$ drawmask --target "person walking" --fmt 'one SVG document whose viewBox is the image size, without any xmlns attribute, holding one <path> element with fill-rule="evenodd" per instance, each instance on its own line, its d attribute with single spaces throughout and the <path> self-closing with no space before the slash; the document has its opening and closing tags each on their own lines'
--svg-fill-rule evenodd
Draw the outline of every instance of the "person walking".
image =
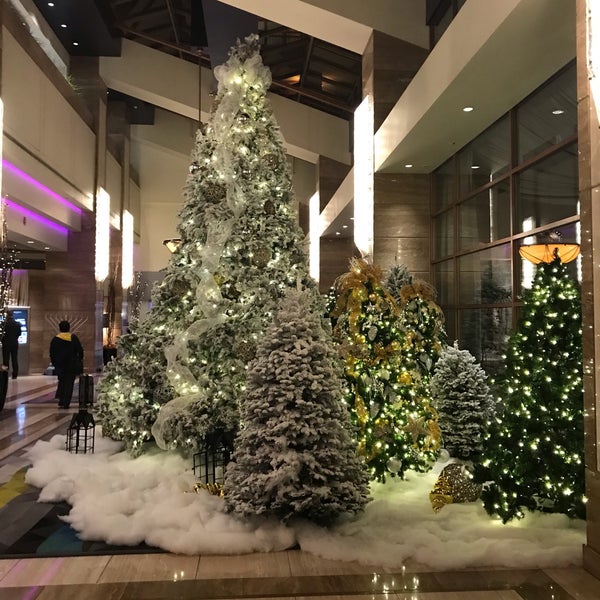
<svg viewBox="0 0 600 600">
<path fill-rule="evenodd" d="M 9 368 L 9 362 L 12 366 L 12 379 L 17 379 L 19 371 L 18 354 L 19 345 L 18 340 L 21 334 L 21 326 L 14 318 L 12 309 L 6 312 L 6 320 L 4 326 L 4 330 L 2 338 L 2 354 L 3 366 L 7 371 Z"/>
<path fill-rule="evenodd" d="M 70 333 L 70 323 L 64 320 L 59 323 L 59 332 L 52 340 L 50 344 L 50 359 L 58 379 L 56 394 L 58 401 L 58 406 L 62 408 L 69 408 L 73 392 L 75 377 L 83 372 L 83 362 L 84 350 L 78 337 L 74 334 Z"/>
</svg>

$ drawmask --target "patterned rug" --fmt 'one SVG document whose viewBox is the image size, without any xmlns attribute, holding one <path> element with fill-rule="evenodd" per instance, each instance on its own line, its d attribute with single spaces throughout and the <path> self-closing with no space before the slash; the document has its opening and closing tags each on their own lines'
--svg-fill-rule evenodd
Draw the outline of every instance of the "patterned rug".
<svg viewBox="0 0 600 600">
<path fill-rule="evenodd" d="M 25 482 L 26 466 L 17 471 L 9 481 L 0 486 L 0 558 L 30 557 L 51 556 L 51 557 L 117 554 L 160 553 L 165 551 L 143 544 L 136 546 L 113 546 L 100 541 L 88 541 L 80 539 L 75 531 L 60 518 L 70 512 L 70 506 L 66 503 L 38 503 L 39 490 Z"/>
</svg>

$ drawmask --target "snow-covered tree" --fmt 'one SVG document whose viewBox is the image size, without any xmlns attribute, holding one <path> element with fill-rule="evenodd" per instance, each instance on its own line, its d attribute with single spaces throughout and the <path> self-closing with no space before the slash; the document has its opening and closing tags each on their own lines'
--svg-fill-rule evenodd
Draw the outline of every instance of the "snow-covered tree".
<svg viewBox="0 0 600 600">
<path fill-rule="evenodd" d="M 532 287 L 523 293 L 523 306 L 518 325 L 510 338 L 506 354 L 505 370 L 498 379 L 502 408 L 492 425 L 484 444 L 484 461 L 476 467 L 476 477 L 481 482 L 488 482 L 482 494 L 486 510 L 501 517 L 504 522 L 516 517 L 522 518 L 525 510 L 564 513 L 572 517 L 585 518 L 584 416 L 583 411 L 581 302 L 578 284 L 568 275 L 567 267 L 557 257 L 550 263 L 538 264 Z"/>
<path fill-rule="evenodd" d="M 474 460 L 481 456 L 483 440 L 489 424 L 495 413 L 495 402 L 488 386 L 486 373 L 477 362 L 474 356 L 467 350 L 460 350 L 456 341 L 454 346 L 447 346 L 442 352 L 431 381 L 431 391 L 434 402 L 439 414 L 439 424 L 442 431 L 443 445 L 450 454 L 457 458 Z"/>
<path fill-rule="evenodd" d="M 333 333 L 345 362 L 346 394 L 345 398 L 358 438 L 358 451 L 369 467 L 372 477 L 382 481 L 388 476 L 403 475 L 408 470 L 427 471 L 436 457 L 440 442 L 440 432 L 437 422 L 437 412 L 430 403 L 429 392 L 417 370 L 410 371 L 404 366 L 402 350 L 405 340 L 399 319 L 399 311 L 394 300 L 381 283 L 382 270 L 361 259 L 352 259 L 349 272 L 339 277 L 335 284 L 338 298 L 333 317 L 338 319 Z"/>
<path fill-rule="evenodd" d="M 303 236 L 291 207 L 291 178 L 281 135 L 266 96 L 272 77 L 260 58 L 258 36 L 252 35 L 232 49 L 227 63 L 215 69 L 218 91 L 209 122 L 198 131 L 178 227 L 181 244 L 172 257 L 163 280 L 153 293 L 153 307 L 141 328 L 121 341 L 126 356 L 110 365 L 99 387 L 99 410 L 105 432 L 124 441 L 136 453 L 152 435 L 162 448 L 180 448 L 189 453 L 202 444 L 206 436 L 235 431 L 239 424 L 239 402 L 245 384 L 247 363 L 254 355 L 257 340 L 262 336 L 285 289 L 299 280 L 311 286 L 302 240 Z M 150 381 L 144 380 L 147 372 L 152 376 Z"/>
<path fill-rule="evenodd" d="M 314 312 L 315 294 L 310 291 L 290 290 L 282 301 L 274 321 L 258 344 L 256 360 L 251 363 L 242 410 L 243 427 L 236 438 L 233 460 L 227 467 L 225 481 L 225 499 L 228 509 L 243 516 L 260 515 L 273 515 L 285 521 L 293 517 L 301 517 L 320 523 L 328 523 L 344 513 L 354 513 L 363 509 L 368 500 L 368 474 L 357 454 L 348 414 L 342 402 L 341 369 L 330 335 L 325 331 L 322 318 Z"/>
<path fill-rule="evenodd" d="M 384 286 L 395 300 L 397 304 L 401 304 L 400 297 L 400 292 L 403 286 L 413 283 L 413 277 L 406 265 L 399 263 L 395 263 L 388 271 L 387 275 L 384 282 Z"/>
</svg>

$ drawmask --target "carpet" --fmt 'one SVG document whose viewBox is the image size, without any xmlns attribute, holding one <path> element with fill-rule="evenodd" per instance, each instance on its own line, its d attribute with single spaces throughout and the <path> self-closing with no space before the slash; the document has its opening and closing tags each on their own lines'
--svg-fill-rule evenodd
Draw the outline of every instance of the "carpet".
<svg viewBox="0 0 600 600">
<path fill-rule="evenodd" d="M 0 558 L 53 557 L 119 554 L 161 553 L 165 550 L 142 544 L 135 546 L 114 546 L 101 541 L 82 540 L 71 526 L 62 521 L 61 517 L 69 513 L 71 507 L 66 502 L 54 503 L 37 502 L 40 490 L 26 483 L 25 477 L 28 467 L 24 467 L 15 472 L 10 480 L 0 486 Z"/>
</svg>

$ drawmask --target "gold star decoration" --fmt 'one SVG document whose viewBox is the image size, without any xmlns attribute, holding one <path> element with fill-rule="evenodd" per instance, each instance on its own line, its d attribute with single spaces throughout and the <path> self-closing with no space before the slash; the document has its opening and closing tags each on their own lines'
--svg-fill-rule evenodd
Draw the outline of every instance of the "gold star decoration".
<svg viewBox="0 0 600 600">
<path fill-rule="evenodd" d="M 400 429 L 407 432 L 411 434 L 413 444 L 417 442 L 417 440 L 420 435 L 424 435 L 426 436 L 430 434 L 430 431 L 424 425 L 425 417 L 420 417 L 415 419 L 408 414 L 408 424 L 404 426 Z"/>
</svg>

